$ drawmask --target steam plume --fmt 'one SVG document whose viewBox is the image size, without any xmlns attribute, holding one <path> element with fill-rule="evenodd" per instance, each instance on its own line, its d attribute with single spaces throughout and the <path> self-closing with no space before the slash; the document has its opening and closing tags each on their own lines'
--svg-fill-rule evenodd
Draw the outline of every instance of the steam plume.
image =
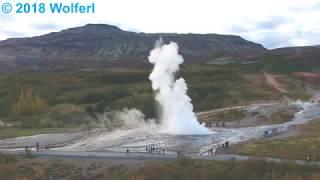
<svg viewBox="0 0 320 180">
<path fill-rule="evenodd" d="M 161 123 L 165 132 L 172 134 L 179 134 L 183 135 L 192 134 L 209 134 L 211 131 L 199 123 L 193 111 L 193 106 L 190 98 L 187 94 L 187 86 L 185 80 L 182 78 L 175 80 L 174 75 L 179 69 L 179 65 L 183 63 L 184 61 L 183 57 L 178 54 L 178 44 L 172 42 L 163 46 L 162 39 L 161 39 L 156 42 L 155 48 L 150 52 L 149 62 L 155 65 L 152 73 L 150 74 L 149 78 L 152 82 L 152 86 L 153 90 L 157 93 L 155 98 L 161 106 Z"/>
</svg>

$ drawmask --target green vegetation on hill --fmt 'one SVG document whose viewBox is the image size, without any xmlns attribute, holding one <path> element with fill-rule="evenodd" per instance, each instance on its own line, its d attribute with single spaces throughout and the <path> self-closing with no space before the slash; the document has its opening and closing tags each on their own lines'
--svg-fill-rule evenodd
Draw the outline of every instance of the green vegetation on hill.
<svg viewBox="0 0 320 180">
<path fill-rule="evenodd" d="M 54 133 L 63 133 L 75 131 L 78 129 L 54 128 L 47 128 L 37 129 L 33 129 L 27 128 L 29 129 L 13 128 L 6 128 L 4 129 L 0 129 L 0 139 L 13 138 L 25 136 L 29 136 L 41 134 Z"/>
<path fill-rule="evenodd" d="M 156 117 L 155 108 L 154 93 L 151 88 L 150 82 L 148 78 L 151 69 L 109 68 L 95 71 L 85 71 L 77 70 L 45 73 L 35 72 L 24 72 L 0 76 L 0 120 L 8 122 L 23 127 L 29 128 L 33 127 L 42 128 L 72 127 L 90 124 L 90 119 L 86 114 L 86 109 L 93 109 L 97 114 L 105 111 L 120 110 L 124 108 L 136 108 L 144 112 L 147 117 Z M 185 77 L 189 88 L 188 92 L 192 99 L 194 106 L 196 112 L 231 106 L 247 104 L 257 101 L 279 100 L 283 95 L 266 85 L 261 67 L 250 64 L 234 64 L 218 65 L 188 64 L 183 66 L 177 77 Z M 306 86 L 315 88 L 314 84 L 310 84 L 287 74 L 280 78 L 280 83 L 283 83 L 290 88 L 290 92 L 286 95 L 294 99 L 299 98 L 305 99 L 311 96 L 305 90 Z M 39 107 L 36 113 L 14 113 L 11 108 L 21 104 L 41 104 L 40 102 L 44 102 Z M 27 98 L 21 98 L 21 91 L 32 89 L 31 96 L 35 96 L 28 101 L 31 103 L 22 102 Z"/>
</svg>

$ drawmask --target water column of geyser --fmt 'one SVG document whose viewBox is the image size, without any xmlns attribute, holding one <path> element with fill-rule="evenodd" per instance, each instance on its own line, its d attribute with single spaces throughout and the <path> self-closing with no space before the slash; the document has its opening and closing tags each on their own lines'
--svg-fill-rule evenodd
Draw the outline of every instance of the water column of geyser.
<svg viewBox="0 0 320 180">
<path fill-rule="evenodd" d="M 152 72 L 149 77 L 152 82 L 152 87 L 156 94 L 156 101 L 158 101 L 161 107 L 161 123 L 162 131 L 166 133 L 172 134 L 183 135 L 201 135 L 208 134 L 213 133 L 203 125 L 199 123 L 193 110 L 193 106 L 191 102 L 191 98 L 187 94 L 187 86 L 185 81 L 183 78 L 175 79 L 174 75 L 179 69 L 179 65 L 183 63 L 184 61 L 183 57 L 178 53 L 178 45 L 174 42 L 168 43 L 170 44 L 163 45 L 161 38 L 156 44 L 155 48 L 150 52 L 149 61 L 150 63 L 154 64 L 154 68 Z"/>
</svg>

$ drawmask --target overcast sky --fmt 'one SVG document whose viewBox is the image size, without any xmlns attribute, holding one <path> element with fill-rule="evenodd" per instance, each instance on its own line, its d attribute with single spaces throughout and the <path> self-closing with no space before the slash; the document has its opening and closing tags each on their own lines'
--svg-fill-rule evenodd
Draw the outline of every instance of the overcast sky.
<svg viewBox="0 0 320 180">
<path fill-rule="evenodd" d="M 45 34 L 54 31 L 59 31 L 63 29 L 77 26 L 81 26 L 90 23 L 102 23 L 115 25 L 125 30 L 140 32 L 167 32 L 190 33 L 207 33 L 230 34 L 239 35 L 249 40 L 260 43 L 268 48 L 275 48 L 287 46 L 320 45 L 320 0 L 211 0 L 63 0 L 59 2 L 77 2 L 87 3 L 92 1 L 96 3 L 96 13 L 88 15 L 52 15 L 48 14 L 42 15 L 8 15 L 0 14 L 0 40 L 12 37 L 26 37 Z M 58 0 L 37 0 L 37 2 L 54 2 Z M 12 0 L 9 2 L 17 2 L 17 0 Z"/>
</svg>

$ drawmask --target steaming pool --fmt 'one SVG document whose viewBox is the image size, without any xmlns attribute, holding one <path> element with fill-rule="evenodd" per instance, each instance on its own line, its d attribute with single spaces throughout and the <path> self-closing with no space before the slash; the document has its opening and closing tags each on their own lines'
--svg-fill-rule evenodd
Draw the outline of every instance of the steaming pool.
<svg viewBox="0 0 320 180">
<path fill-rule="evenodd" d="M 293 124 L 304 124 L 316 118 L 320 117 L 320 105 L 308 103 L 297 102 L 294 104 L 302 109 L 296 113 L 292 121 L 282 124 L 240 128 L 210 128 L 214 133 L 206 135 L 174 135 L 161 132 L 157 126 L 146 126 L 134 129 L 120 129 L 113 131 L 102 131 L 100 130 L 94 131 L 88 135 L 71 133 L 67 134 L 48 134 L 10 139 L 0 140 L 0 148 L 3 149 L 11 147 L 21 147 L 19 148 L 14 148 L 11 150 L 22 150 L 25 145 L 30 144 L 34 145 L 37 141 L 41 144 L 48 144 L 56 141 L 56 144 L 60 144 L 59 147 L 49 149 L 53 151 L 82 151 L 105 152 L 124 152 L 128 149 L 132 152 L 146 152 L 146 146 L 152 146 L 163 149 L 168 153 L 176 153 L 178 150 L 189 154 L 206 152 L 210 148 L 216 148 L 228 140 L 232 144 L 263 138 L 264 131 L 269 131 L 276 127 L 279 133 L 284 133 L 288 131 Z"/>
</svg>

